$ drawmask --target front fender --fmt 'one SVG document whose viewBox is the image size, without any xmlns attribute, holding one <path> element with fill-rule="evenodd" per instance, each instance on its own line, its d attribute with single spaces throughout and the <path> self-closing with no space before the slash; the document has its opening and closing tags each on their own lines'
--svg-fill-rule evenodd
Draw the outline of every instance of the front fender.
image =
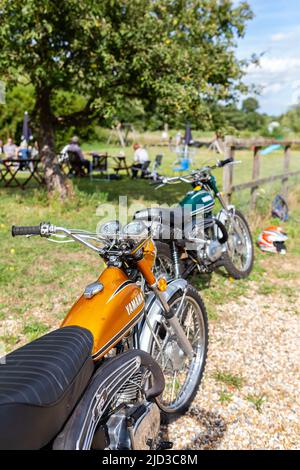
<svg viewBox="0 0 300 470">
<path fill-rule="evenodd" d="M 151 293 L 148 298 L 146 303 L 145 310 L 145 314 L 147 315 L 148 321 L 154 331 L 157 324 L 160 324 L 162 319 L 163 311 L 160 301 L 156 297 L 154 293 Z M 139 349 L 143 350 L 150 353 L 151 346 L 153 339 L 151 331 L 146 321 L 145 320 L 141 323 L 139 339 Z M 180 278 L 170 282 L 165 293 L 168 302 L 174 294 L 179 291 L 184 292 L 184 291 L 188 284 L 186 280 Z"/>
</svg>

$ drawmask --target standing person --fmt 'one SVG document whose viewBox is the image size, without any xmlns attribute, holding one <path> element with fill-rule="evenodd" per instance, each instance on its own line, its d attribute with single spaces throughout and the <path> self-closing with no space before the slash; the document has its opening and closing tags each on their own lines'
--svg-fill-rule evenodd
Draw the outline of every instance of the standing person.
<svg viewBox="0 0 300 470">
<path fill-rule="evenodd" d="M 5 155 L 7 159 L 13 159 L 17 157 L 17 153 L 18 151 L 17 147 L 14 143 L 12 138 L 8 138 L 7 143 L 5 144 L 3 148 Z"/>
<path fill-rule="evenodd" d="M 137 178 L 138 172 L 140 169 L 144 168 L 147 163 L 150 162 L 147 150 L 141 147 L 139 144 L 135 143 L 133 146 L 134 152 L 134 163 L 132 166 L 132 179 Z M 143 171 L 141 177 L 143 178 L 144 176 Z"/>
<path fill-rule="evenodd" d="M 178 159 L 181 156 L 182 152 L 182 135 L 180 131 L 176 133 L 175 140 L 175 151 L 177 155 Z"/>
<path fill-rule="evenodd" d="M 77 136 L 73 136 L 69 144 L 66 145 L 63 149 L 61 153 L 64 154 L 70 152 L 74 153 L 78 155 L 80 159 L 82 168 L 86 169 L 89 174 L 91 170 L 91 162 L 84 157 L 83 153 L 79 144 L 79 139 Z"/>
</svg>

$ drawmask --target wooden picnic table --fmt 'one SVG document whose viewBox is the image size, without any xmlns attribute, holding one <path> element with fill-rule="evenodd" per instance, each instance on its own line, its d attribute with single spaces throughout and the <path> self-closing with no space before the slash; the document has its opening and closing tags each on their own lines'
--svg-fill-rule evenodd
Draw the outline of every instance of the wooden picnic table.
<svg viewBox="0 0 300 470">
<path fill-rule="evenodd" d="M 109 159 L 112 159 L 115 163 L 116 167 L 112 167 L 117 175 L 121 171 L 125 171 L 129 177 L 130 175 L 130 170 L 131 166 L 127 164 L 126 157 L 125 155 L 108 155 L 108 153 L 99 153 L 94 152 L 90 153 L 93 159 L 93 170 L 98 170 L 102 173 L 107 172 L 108 168 Z"/>
<path fill-rule="evenodd" d="M 40 185 L 44 185 L 44 179 L 43 170 L 40 165 L 41 161 L 40 159 L 22 159 L 18 158 L 10 159 L 0 159 L 0 182 L 4 182 L 4 187 L 18 187 L 25 190 L 25 186 L 33 179 Z M 20 178 L 21 175 L 26 175 L 26 178 Z M 24 168 L 26 170 L 23 172 Z"/>
</svg>

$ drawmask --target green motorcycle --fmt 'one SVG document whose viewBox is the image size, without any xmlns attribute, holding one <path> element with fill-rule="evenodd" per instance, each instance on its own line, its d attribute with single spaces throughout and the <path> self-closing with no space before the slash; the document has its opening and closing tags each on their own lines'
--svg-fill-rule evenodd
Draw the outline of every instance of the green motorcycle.
<svg viewBox="0 0 300 470">
<path fill-rule="evenodd" d="M 142 220 L 155 227 L 157 251 L 156 272 L 171 278 L 186 278 L 197 269 L 201 273 L 212 272 L 219 267 L 224 266 L 228 273 L 235 279 L 246 278 L 253 268 L 254 254 L 252 236 L 246 219 L 243 214 L 232 205 L 227 205 L 217 186 L 216 179 L 212 174 L 213 170 L 233 163 L 233 159 L 229 158 L 218 162 L 213 166 L 206 166 L 183 177 L 160 177 L 157 188 L 170 184 L 174 184 L 182 182 L 190 183 L 193 187 L 175 208 L 151 208 L 139 211 L 135 214 L 134 219 Z M 213 215 L 216 197 L 221 205 L 221 209 L 217 214 Z"/>
</svg>

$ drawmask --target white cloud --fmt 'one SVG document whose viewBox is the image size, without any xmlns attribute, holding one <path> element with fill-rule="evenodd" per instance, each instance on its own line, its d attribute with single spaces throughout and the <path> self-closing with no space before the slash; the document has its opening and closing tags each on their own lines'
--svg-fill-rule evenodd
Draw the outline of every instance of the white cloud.
<svg viewBox="0 0 300 470">
<path fill-rule="evenodd" d="M 295 71 L 300 72 L 300 57 L 262 57 L 260 60 L 260 64 L 258 67 L 252 63 L 247 70 L 248 74 L 260 75 L 271 74 L 281 74 L 285 72 L 286 76 L 293 74 Z"/>
<path fill-rule="evenodd" d="M 250 84 L 254 84 L 261 89 L 261 94 L 260 101 L 263 110 L 273 114 L 280 114 L 285 111 L 290 106 L 298 102 L 300 94 L 300 57 L 292 56 L 294 57 L 261 57 L 260 66 L 252 64 L 248 67 L 247 72 L 246 82 Z"/>
<path fill-rule="evenodd" d="M 266 83 L 262 85 L 263 87 L 262 95 L 267 95 L 271 93 L 277 93 L 281 91 L 284 87 L 284 84 L 282 83 L 276 83 L 270 84 Z"/>
<path fill-rule="evenodd" d="M 284 40 L 289 38 L 290 35 L 286 33 L 278 33 L 271 36 L 271 41 L 274 42 L 279 42 L 284 41 Z"/>
<path fill-rule="evenodd" d="M 287 30 L 289 31 L 281 31 L 271 35 L 270 40 L 271 38 L 271 42 L 276 43 L 280 42 L 293 41 L 299 39 L 300 31 L 300 27 L 295 27 L 292 29 Z"/>
</svg>

